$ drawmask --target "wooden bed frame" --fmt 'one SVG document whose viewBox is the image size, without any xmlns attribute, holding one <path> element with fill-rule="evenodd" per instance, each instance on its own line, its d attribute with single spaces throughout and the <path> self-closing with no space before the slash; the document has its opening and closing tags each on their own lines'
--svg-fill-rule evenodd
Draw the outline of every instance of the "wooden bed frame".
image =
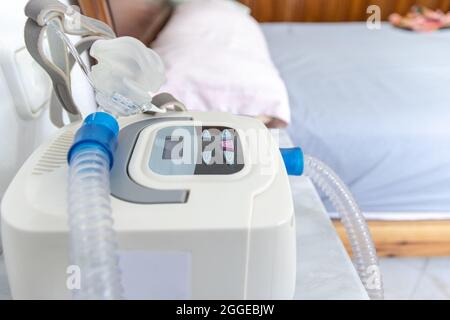
<svg viewBox="0 0 450 320">
<path fill-rule="evenodd" d="M 422 5 L 435 9 L 440 9 L 447 12 L 450 8 L 450 0 L 238 0 L 252 9 L 253 16 L 260 22 L 332 22 L 355 21 L 364 21 L 368 18 L 367 9 L 370 5 L 378 5 L 381 10 L 381 18 L 386 21 L 390 14 L 394 12 L 404 14 L 415 4 Z"/>
<path fill-rule="evenodd" d="M 413 4 L 418 4 L 445 11 L 450 10 L 450 0 L 424 0 L 420 1 L 408 0 L 239 0 L 252 9 L 253 16 L 260 22 L 278 22 L 282 21 L 313 22 L 364 21 L 368 16 L 366 10 L 369 5 L 375 4 L 380 6 L 383 20 L 387 18 L 392 12 L 406 13 Z M 154 39 L 170 17 L 172 7 L 167 0 L 79 0 L 78 2 L 84 14 L 101 20 L 112 26 L 119 36 L 128 35 L 138 38 L 148 45 Z M 380 256 L 429 256 L 450 255 L 450 221 L 385 222 L 371 221 L 369 225 Z M 342 226 L 339 222 L 335 222 L 336 227 L 348 250 L 351 251 Z"/>
<path fill-rule="evenodd" d="M 390 257 L 399 256 L 450 256 L 450 221 L 369 221 L 368 224 L 379 256 L 386 256 Z M 350 246 L 346 236 L 344 228 L 340 222 L 335 221 L 334 223 L 343 242 L 347 250 L 351 252 Z"/>
</svg>

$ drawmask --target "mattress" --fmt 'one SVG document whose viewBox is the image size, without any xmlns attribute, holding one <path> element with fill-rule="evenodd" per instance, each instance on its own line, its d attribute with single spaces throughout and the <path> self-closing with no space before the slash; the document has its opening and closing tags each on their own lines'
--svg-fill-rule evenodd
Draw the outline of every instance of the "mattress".
<svg viewBox="0 0 450 320">
<path fill-rule="evenodd" d="M 422 34 L 396 29 L 384 23 L 381 30 L 369 30 L 364 23 L 307 24 L 291 23 L 262 24 L 272 57 L 288 89 L 292 118 L 288 131 L 293 141 L 303 148 L 305 152 L 321 159 L 330 165 L 350 187 L 366 216 L 373 219 L 450 219 L 450 31 Z"/>
</svg>

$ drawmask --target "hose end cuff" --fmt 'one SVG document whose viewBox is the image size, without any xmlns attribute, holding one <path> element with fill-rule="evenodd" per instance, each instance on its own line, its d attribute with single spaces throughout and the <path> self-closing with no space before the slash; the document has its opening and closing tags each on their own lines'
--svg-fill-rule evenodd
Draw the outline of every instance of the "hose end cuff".
<svg viewBox="0 0 450 320">
<path fill-rule="evenodd" d="M 302 150 L 299 146 L 294 148 L 280 148 L 280 151 L 287 171 L 288 175 L 299 176 L 303 174 L 304 168 L 304 158 Z"/>
<path fill-rule="evenodd" d="M 112 168 L 115 150 L 116 150 L 118 141 L 119 125 L 114 117 L 104 112 L 97 112 L 91 114 L 85 119 L 83 124 L 76 133 L 73 144 L 69 150 L 67 158 L 70 165 L 73 156 L 80 150 L 87 148 L 98 148 L 103 150 L 108 155 L 109 159 L 110 168 Z"/>
</svg>

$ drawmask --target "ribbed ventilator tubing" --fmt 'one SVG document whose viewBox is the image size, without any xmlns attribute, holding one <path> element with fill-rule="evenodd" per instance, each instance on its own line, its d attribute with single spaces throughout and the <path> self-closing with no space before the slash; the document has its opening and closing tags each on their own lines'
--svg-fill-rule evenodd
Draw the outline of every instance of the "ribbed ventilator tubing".
<svg viewBox="0 0 450 320">
<path fill-rule="evenodd" d="M 317 187 L 321 189 L 331 202 L 340 216 L 352 248 L 354 264 L 361 279 L 371 299 L 383 299 L 383 287 L 376 250 L 373 243 L 369 229 L 360 209 L 349 190 L 341 179 L 334 173 L 332 169 L 319 160 L 305 154 L 304 161 L 305 165 L 304 172 L 313 182 Z"/>
<path fill-rule="evenodd" d="M 70 165 L 68 193 L 69 207 L 70 242 L 71 264 L 79 267 L 81 274 L 81 290 L 74 290 L 74 299 L 122 299 L 122 291 L 120 271 L 118 261 L 116 236 L 114 231 L 110 198 L 109 171 L 110 165 L 108 155 L 101 148 L 93 147 L 79 150 L 72 158 Z"/>
</svg>

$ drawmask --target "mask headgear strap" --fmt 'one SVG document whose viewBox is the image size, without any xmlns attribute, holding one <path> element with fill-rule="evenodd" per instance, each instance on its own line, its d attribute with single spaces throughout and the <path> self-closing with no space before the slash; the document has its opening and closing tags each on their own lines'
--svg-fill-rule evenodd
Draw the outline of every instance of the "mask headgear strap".
<svg viewBox="0 0 450 320">
<path fill-rule="evenodd" d="M 66 45 L 57 34 L 55 28 L 48 25 L 50 21 L 63 32 L 67 34 L 86 37 L 80 40 L 75 46 L 79 54 L 89 49 L 95 40 L 115 37 L 113 30 L 106 24 L 102 22 L 82 15 L 72 8 L 65 5 L 55 0 L 30 0 L 25 8 L 25 14 L 29 18 L 26 23 L 24 33 L 26 47 L 31 55 L 45 70 L 49 75 L 53 82 L 54 94 L 51 105 L 51 119 L 54 124 L 58 126 L 63 126 L 62 120 L 61 107 L 67 111 L 71 121 L 80 118 L 80 112 L 73 99 L 71 89 L 70 72 L 74 64 L 74 58 L 69 53 Z M 45 35 L 47 36 L 51 59 L 48 58 L 44 51 L 44 45 Z"/>
</svg>

